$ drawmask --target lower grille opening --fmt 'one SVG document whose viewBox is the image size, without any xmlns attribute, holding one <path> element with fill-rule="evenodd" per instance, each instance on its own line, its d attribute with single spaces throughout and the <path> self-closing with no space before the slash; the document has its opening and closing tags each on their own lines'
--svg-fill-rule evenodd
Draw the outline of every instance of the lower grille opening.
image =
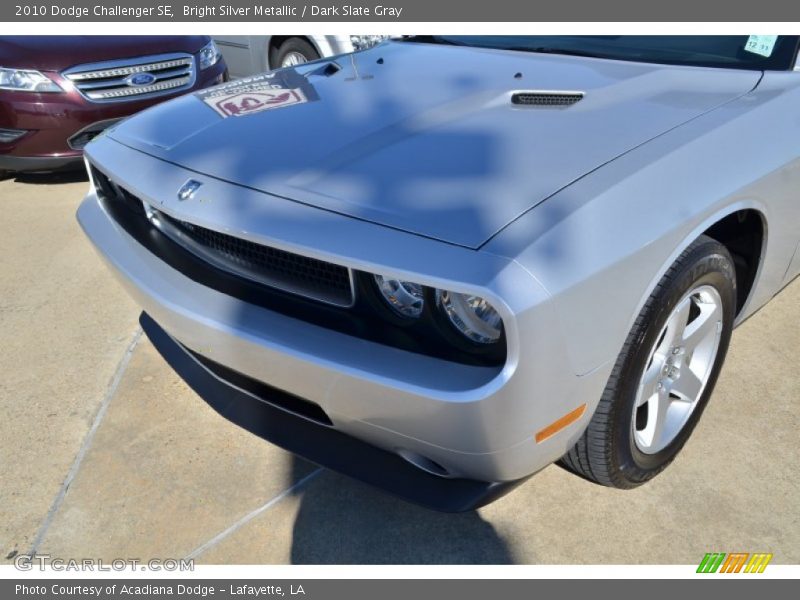
<svg viewBox="0 0 800 600">
<path fill-rule="evenodd" d="M 213 361 L 183 346 L 182 347 L 206 368 L 220 379 L 250 394 L 267 403 L 322 425 L 333 426 L 333 422 L 320 406 L 310 401 L 278 389 Z"/>
<path fill-rule="evenodd" d="M 68 145 L 73 149 L 78 150 L 82 149 L 92 140 L 110 126 L 120 121 L 122 119 L 111 119 L 93 123 L 72 135 L 68 140 Z"/>
</svg>

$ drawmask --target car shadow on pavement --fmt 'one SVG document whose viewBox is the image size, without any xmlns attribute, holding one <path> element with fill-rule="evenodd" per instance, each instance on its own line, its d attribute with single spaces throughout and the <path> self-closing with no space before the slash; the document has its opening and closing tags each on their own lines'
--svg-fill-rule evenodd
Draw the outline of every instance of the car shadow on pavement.
<svg viewBox="0 0 800 600">
<path fill-rule="evenodd" d="M 48 185 L 87 182 L 88 178 L 85 169 L 72 169 L 68 170 L 42 173 L 8 173 L 0 175 L 0 181 L 5 180 L 12 180 L 18 183 L 37 185 Z"/>
<path fill-rule="evenodd" d="M 293 529 L 291 560 L 292 564 L 508 564 L 514 562 L 506 543 L 490 523 L 484 520 L 477 511 L 452 514 L 440 513 L 413 505 L 367 485 L 330 471 L 325 471 L 303 490 L 297 492 L 300 502 Z M 291 481 L 296 481 L 307 472 L 307 463 L 294 457 L 293 464 L 295 473 Z"/>
</svg>

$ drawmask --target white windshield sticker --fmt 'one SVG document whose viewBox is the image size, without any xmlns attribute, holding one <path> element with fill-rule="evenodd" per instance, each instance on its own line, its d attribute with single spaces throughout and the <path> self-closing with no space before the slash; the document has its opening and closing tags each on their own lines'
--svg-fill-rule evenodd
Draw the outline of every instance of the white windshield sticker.
<svg viewBox="0 0 800 600">
<path fill-rule="evenodd" d="M 744 49 L 749 52 L 766 57 L 770 57 L 773 51 L 778 36 L 774 35 L 750 35 Z"/>
</svg>

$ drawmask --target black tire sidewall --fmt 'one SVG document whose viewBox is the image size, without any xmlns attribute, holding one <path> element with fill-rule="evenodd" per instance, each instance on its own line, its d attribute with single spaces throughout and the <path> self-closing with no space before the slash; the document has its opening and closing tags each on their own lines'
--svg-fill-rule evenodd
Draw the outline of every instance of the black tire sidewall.
<svg viewBox="0 0 800 600">
<path fill-rule="evenodd" d="M 673 460 L 690 436 L 701 416 L 712 394 L 726 355 L 733 327 L 736 309 L 736 285 L 733 261 L 727 251 L 721 245 L 709 239 L 707 244 L 701 244 L 691 250 L 679 269 L 654 298 L 642 322 L 622 373 L 615 413 L 613 438 L 614 460 L 620 475 L 634 485 L 649 479 L 662 470 Z M 634 440 L 632 422 L 634 415 L 634 405 L 640 380 L 649 359 L 649 354 L 673 309 L 689 291 L 703 285 L 709 285 L 715 288 L 720 295 L 723 311 L 723 327 L 716 359 L 703 393 L 689 419 L 677 436 L 667 447 L 655 454 L 646 454 L 640 451 Z"/>
</svg>

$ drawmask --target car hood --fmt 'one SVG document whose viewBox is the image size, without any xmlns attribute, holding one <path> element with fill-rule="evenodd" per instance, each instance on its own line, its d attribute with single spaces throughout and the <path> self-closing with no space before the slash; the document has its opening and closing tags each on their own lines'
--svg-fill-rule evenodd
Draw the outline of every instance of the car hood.
<svg viewBox="0 0 800 600">
<path fill-rule="evenodd" d="M 196 53 L 211 40 L 206 36 L 2 36 L 0 40 L 0 66 L 5 67 L 57 71 L 81 64 L 175 52 Z"/>
<path fill-rule="evenodd" d="M 760 72 L 670 66 L 393 41 L 364 52 L 245 79 L 168 102 L 125 121 L 108 134 L 117 141 L 197 172 L 309 205 L 475 249 L 524 212 L 582 176 L 647 141 L 751 90 L 759 81 Z M 583 99 L 569 106 L 522 106 L 512 103 L 514 91 L 582 91 Z"/>
</svg>

